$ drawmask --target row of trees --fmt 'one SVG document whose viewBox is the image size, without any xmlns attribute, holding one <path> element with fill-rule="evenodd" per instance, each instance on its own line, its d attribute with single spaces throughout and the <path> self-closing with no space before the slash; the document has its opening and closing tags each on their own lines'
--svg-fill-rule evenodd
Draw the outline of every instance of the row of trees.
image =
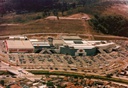
<svg viewBox="0 0 128 88">
<path fill-rule="evenodd" d="M 123 16 L 102 16 L 94 15 L 96 16 L 92 19 L 90 21 L 91 27 L 92 25 L 94 29 L 98 31 L 101 31 L 102 33 L 115 35 L 126 36 L 128 37 L 128 20 L 127 19 L 122 17 Z"/>
<path fill-rule="evenodd" d="M 71 8 L 75 8 L 76 6 L 76 4 L 75 3 L 59 2 L 59 0 L 7 0 L 7 1 L 0 3 L 1 4 L 0 7 L 0 14 L 2 14 L 2 15 L 6 13 L 13 12 L 19 13 L 32 12 L 38 12 L 40 11 L 45 13 L 45 15 L 49 15 L 47 14 L 52 11 L 55 15 L 56 15 L 58 11 L 61 11 L 63 15 L 63 12 Z"/>
<path fill-rule="evenodd" d="M 0 14 L 4 14 L 5 13 L 14 11 L 18 13 L 29 12 L 33 12 L 31 11 L 35 12 L 40 11 L 47 12 L 51 11 L 55 12 L 57 11 L 58 13 L 58 11 L 62 12 L 63 15 L 63 12 L 69 10 L 73 8 L 75 8 L 79 6 L 85 7 L 86 8 L 91 5 L 93 7 L 91 8 L 94 8 L 93 6 L 97 4 L 99 4 L 103 6 L 101 7 L 105 6 L 101 4 L 104 3 L 111 3 L 109 4 L 113 3 L 111 4 L 117 3 L 124 2 L 126 1 L 114 1 L 114 2 L 110 0 L 111 1 L 105 0 L 0 0 Z M 88 7 L 90 8 L 92 7 L 90 7 Z"/>
<path fill-rule="evenodd" d="M 13 10 L 18 11 L 25 11 L 23 10 L 32 11 L 38 11 L 48 8 L 46 9 L 50 9 L 59 1 L 57 0 L 8 0 L 7 2 L 6 0 L 5 8 L 9 11 Z"/>
</svg>

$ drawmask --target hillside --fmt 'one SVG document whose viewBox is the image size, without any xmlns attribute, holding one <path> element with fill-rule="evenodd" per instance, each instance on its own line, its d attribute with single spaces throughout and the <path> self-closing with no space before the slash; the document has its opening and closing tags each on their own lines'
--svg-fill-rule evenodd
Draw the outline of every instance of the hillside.
<svg viewBox="0 0 128 88">
<path fill-rule="evenodd" d="M 127 14 L 128 9 L 128 5 L 120 4 L 115 4 L 117 5 L 113 5 L 111 8 L 107 8 L 102 14 L 103 15 L 107 15 L 105 14 L 112 15 L 116 15 L 114 14 L 120 15 L 124 17 L 128 18 L 128 12 Z"/>
<path fill-rule="evenodd" d="M 85 29 L 89 30 L 91 29 L 88 23 L 86 22 L 85 21 L 86 27 L 84 26 L 82 21 L 78 19 L 74 18 L 70 19 L 65 18 L 67 19 L 53 20 L 55 19 L 51 20 L 53 19 L 41 19 L 33 21 L 28 22 L 23 24 L 19 23 L 21 24 L 4 24 L 0 25 L 1 34 L 0 35 L 15 34 L 31 33 L 81 33 L 79 34 L 84 33 L 86 32 Z"/>
<path fill-rule="evenodd" d="M 127 0 L 59 0 L 60 2 L 64 2 L 62 1 L 67 2 L 79 2 L 83 1 L 90 2 L 95 2 L 93 1 L 98 2 L 100 2 L 98 3 L 103 2 L 109 2 L 113 3 L 113 2 L 126 3 L 128 2 Z"/>
<path fill-rule="evenodd" d="M 113 14 L 117 14 L 118 15 L 119 14 L 120 16 L 120 11 L 119 13 L 118 10 L 122 11 L 120 10 L 122 10 L 123 13 L 121 14 L 121 15 L 125 16 L 122 14 L 125 13 L 127 13 L 126 10 L 123 9 L 127 9 L 128 4 L 126 3 L 128 2 L 121 0 L 123 1 L 115 0 L 109 0 L 105 1 L 105 0 L 104 1 L 91 4 L 89 6 L 85 6 L 85 10 L 87 10 L 84 12 L 89 13 L 93 15 L 94 14 L 105 14 L 103 13 L 107 14 L 111 14 L 109 15 Z M 126 16 L 128 15 L 124 15 Z"/>
</svg>

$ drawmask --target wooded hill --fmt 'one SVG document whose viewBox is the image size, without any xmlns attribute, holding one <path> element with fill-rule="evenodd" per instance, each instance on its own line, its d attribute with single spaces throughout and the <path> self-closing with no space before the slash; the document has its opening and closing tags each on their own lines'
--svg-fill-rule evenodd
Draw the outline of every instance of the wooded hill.
<svg viewBox="0 0 128 88">
<path fill-rule="evenodd" d="M 123 5 L 127 5 L 128 1 L 124 0 L 6 0 L 5 2 L 1 2 L 0 5 L 0 12 L 1 16 L 3 16 L 10 13 L 16 13 L 14 17 L 13 15 L 13 20 L 9 21 L 9 19 L 4 18 L 6 19 L 1 20 L 3 18 L 0 18 L 0 24 L 1 23 L 11 22 L 12 21 L 16 23 L 26 23 L 30 21 L 41 19 L 51 15 L 60 16 L 67 16 L 73 14 L 80 13 L 84 13 L 89 14 L 92 18 L 93 19 L 89 22 L 93 29 L 94 29 L 98 32 L 102 32 L 106 34 L 111 34 L 116 35 L 127 36 L 128 34 L 127 22 L 128 22 L 126 18 L 127 18 L 127 15 L 123 16 L 125 17 L 118 16 L 123 12 L 118 12 L 118 9 L 116 12 L 112 13 L 103 14 L 107 9 L 111 9 L 111 7 L 117 4 Z M 23 14 L 35 13 L 40 11 L 41 15 L 38 14 L 33 16 L 34 15 L 30 16 L 29 14 L 28 18 L 26 15 Z M 99 16 L 97 20 L 96 15 Z M 19 15 L 20 13 L 20 17 Z"/>
<path fill-rule="evenodd" d="M 37 12 L 41 11 L 46 13 L 47 15 L 49 11 L 50 13 L 51 11 L 55 13 L 54 15 L 57 15 L 57 12 L 61 11 L 63 13 L 65 11 L 67 11 L 78 7 L 82 7 L 82 9 L 90 8 L 89 10 L 93 9 L 94 7 L 96 8 L 100 7 L 102 9 L 108 7 L 109 7 L 114 4 L 120 3 L 120 4 L 124 3 L 122 4 L 127 4 L 127 1 L 113 0 L 7 0 L 4 2 L 0 2 L 1 3 L 0 6 L 0 11 L 1 15 L 6 14 L 4 13 L 14 12 L 18 13 L 33 12 Z M 84 10 L 83 11 L 84 13 Z"/>
</svg>

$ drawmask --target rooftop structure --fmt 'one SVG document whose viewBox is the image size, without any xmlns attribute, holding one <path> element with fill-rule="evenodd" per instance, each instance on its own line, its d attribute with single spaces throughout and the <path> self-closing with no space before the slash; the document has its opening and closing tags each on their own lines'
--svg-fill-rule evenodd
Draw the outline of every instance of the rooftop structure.
<svg viewBox="0 0 128 88">
<path fill-rule="evenodd" d="M 37 39 L 28 39 L 32 42 L 36 42 L 40 40 Z"/>
<path fill-rule="evenodd" d="M 59 46 L 62 46 L 66 43 L 62 40 L 58 39 L 59 40 L 53 40 L 53 46 L 56 46 L 54 47 L 59 48 Z"/>
<path fill-rule="evenodd" d="M 26 40 L 29 39 L 25 36 L 9 36 L 9 40 Z"/>
<path fill-rule="evenodd" d="M 5 40 L 4 43 L 5 47 L 7 52 L 16 53 L 21 53 L 19 52 L 26 53 L 32 53 L 34 49 L 34 48 L 29 40 Z"/>
<path fill-rule="evenodd" d="M 65 40 L 83 40 L 78 36 L 62 36 L 62 39 Z"/>
</svg>

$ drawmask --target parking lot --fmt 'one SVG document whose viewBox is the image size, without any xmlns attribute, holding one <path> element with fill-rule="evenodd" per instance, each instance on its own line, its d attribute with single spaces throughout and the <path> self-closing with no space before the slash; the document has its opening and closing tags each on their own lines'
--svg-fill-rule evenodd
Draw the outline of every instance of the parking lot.
<svg viewBox="0 0 128 88">
<path fill-rule="evenodd" d="M 119 58 L 119 55 L 118 58 L 116 53 L 111 53 L 109 54 L 99 54 L 95 56 L 88 56 L 76 57 L 72 57 L 68 55 L 63 55 L 55 54 L 49 55 L 51 54 L 8 54 L 8 61 L 13 64 L 17 65 L 25 69 L 30 70 L 54 70 L 69 71 L 73 71 L 89 73 L 100 74 L 104 75 L 111 72 L 112 73 L 116 71 L 114 70 L 118 70 L 124 67 L 125 64 L 124 61 L 121 60 L 122 57 Z"/>
</svg>

